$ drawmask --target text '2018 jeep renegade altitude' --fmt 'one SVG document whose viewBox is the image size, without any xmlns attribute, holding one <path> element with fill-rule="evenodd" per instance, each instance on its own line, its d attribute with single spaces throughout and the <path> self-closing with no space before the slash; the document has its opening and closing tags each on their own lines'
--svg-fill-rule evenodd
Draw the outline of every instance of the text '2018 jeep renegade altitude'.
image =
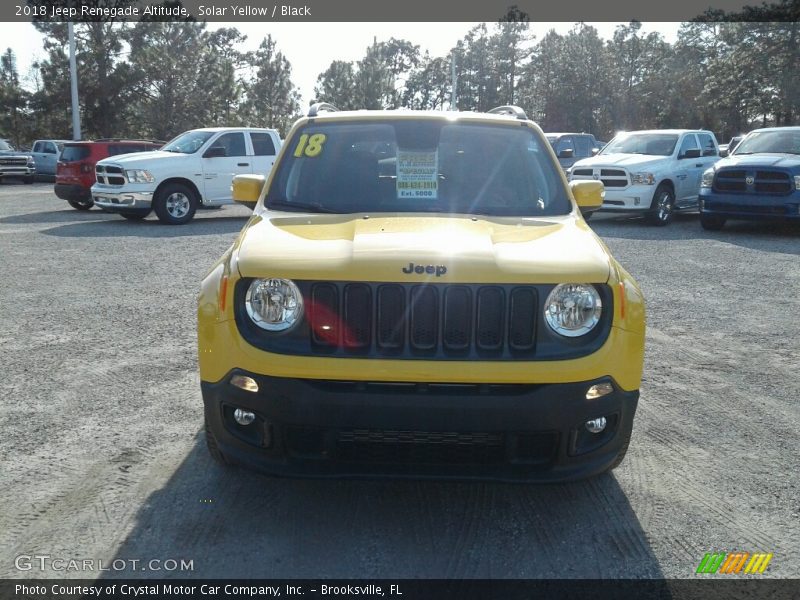
<svg viewBox="0 0 800 600">
<path fill-rule="evenodd" d="M 218 461 L 245 465 L 273 474 L 316 476 L 394 476 L 479 478 L 532 481 L 570 480 L 611 470 L 622 460 L 629 443 L 642 372 L 645 324 L 643 297 L 635 281 L 615 260 L 580 215 L 601 205 L 603 184 L 594 181 L 567 183 L 548 141 L 518 107 L 500 107 L 486 114 L 400 111 L 335 112 L 329 105 L 316 105 L 293 127 L 269 177 L 241 176 L 234 180 L 234 199 L 254 207 L 254 215 L 202 283 L 198 309 L 199 362 L 209 451 Z"/>
</svg>

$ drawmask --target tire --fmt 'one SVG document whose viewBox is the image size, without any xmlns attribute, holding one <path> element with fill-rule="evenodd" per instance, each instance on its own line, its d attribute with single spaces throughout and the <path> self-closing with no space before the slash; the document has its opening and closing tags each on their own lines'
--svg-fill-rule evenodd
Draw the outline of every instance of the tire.
<svg viewBox="0 0 800 600">
<path fill-rule="evenodd" d="M 28 176 L 23 178 L 23 182 L 28 185 L 33 184 L 35 179 L 34 176 Z"/>
<path fill-rule="evenodd" d="M 125 218 L 129 220 L 135 221 L 139 221 L 145 219 L 148 215 L 148 213 L 130 212 L 121 212 L 117 214 L 119 214 Z"/>
<path fill-rule="evenodd" d="M 69 199 L 67 201 L 74 209 L 82 211 L 86 211 L 92 208 L 94 204 L 92 199 L 82 201 Z"/>
<path fill-rule="evenodd" d="M 703 229 L 711 231 L 718 231 L 722 229 L 726 223 L 726 219 L 723 217 L 713 215 L 709 215 L 701 214 L 700 219 L 700 223 Z"/>
<path fill-rule="evenodd" d="M 207 419 L 205 419 L 204 426 L 205 430 L 206 446 L 209 453 L 213 461 L 220 465 L 227 466 L 231 464 L 220 450 L 213 434 L 210 429 Z"/>
<path fill-rule="evenodd" d="M 649 224 L 656 226 L 664 226 L 670 223 L 673 217 L 674 212 L 675 196 L 671 188 L 668 185 L 662 184 L 657 188 L 652 201 L 650 210 L 646 215 L 646 219 Z"/>
<path fill-rule="evenodd" d="M 199 202 L 196 193 L 188 187 L 182 184 L 176 183 L 165 185 L 159 192 L 153 203 L 156 214 L 161 222 L 172 225 L 181 225 L 189 222 L 193 217 L 197 209 Z"/>
</svg>

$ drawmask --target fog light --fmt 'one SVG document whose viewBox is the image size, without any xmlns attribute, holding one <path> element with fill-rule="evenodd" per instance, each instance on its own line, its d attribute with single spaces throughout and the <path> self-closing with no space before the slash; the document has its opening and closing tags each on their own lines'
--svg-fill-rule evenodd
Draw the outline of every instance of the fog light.
<svg viewBox="0 0 800 600">
<path fill-rule="evenodd" d="M 601 432 L 605 429 L 607 422 L 606 417 L 601 417 L 596 419 L 590 420 L 585 423 L 586 429 L 591 433 L 596 434 Z"/>
<path fill-rule="evenodd" d="M 611 393 L 614 391 L 611 383 L 606 382 L 598 384 L 592 385 L 587 391 L 585 396 L 587 400 L 590 400 L 602 397 Z"/>
<path fill-rule="evenodd" d="M 233 375 L 230 380 L 230 384 L 243 390 L 254 393 L 259 391 L 259 387 L 257 382 L 252 378 L 248 376 L 240 375 Z"/>
<path fill-rule="evenodd" d="M 246 426 L 252 423 L 255 419 L 255 415 L 253 412 L 237 408 L 234 412 L 234 418 L 239 425 Z M 603 419 L 603 427 L 605 424 L 605 419 Z"/>
<path fill-rule="evenodd" d="M 634 204 L 635 206 L 639 206 L 641 203 L 641 201 L 639 197 L 634 197 Z"/>
</svg>

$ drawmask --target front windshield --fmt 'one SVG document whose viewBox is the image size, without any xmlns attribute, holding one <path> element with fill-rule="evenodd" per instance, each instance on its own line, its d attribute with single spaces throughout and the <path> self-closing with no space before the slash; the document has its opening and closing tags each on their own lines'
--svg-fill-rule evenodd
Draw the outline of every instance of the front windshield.
<svg viewBox="0 0 800 600">
<path fill-rule="evenodd" d="M 735 148 L 734 155 L 738 155 L 762 153 L 800 154 L 800 129 L 796 130 L 781 130 L 754 132 L 750 134 Z"/>
<path fill-rule="evenodd" d="M 14 151 L 13 147 L 4 140 L 0 140 L 0 151 Z"/>
<path fill-rule="evenodd" d="M 342 213 L 367 212 L 424 212 L 516 216 L 538 216 L 566 214 L 572 210 L 561 177 L 544 142 L 529 129 L 521 127 L 458 123 L 437 119 L 402 120 L 309 124 L 293 136 L 266 199 L 267 208 L 278 210 Z"/>
<path fill-rule="evenodd" d="M 175 138 L 164 146 L 162 150 L 170 152 L 189 154 L 197 152 L 212 136 L 214 132 L 204 131 L 191 131 L 182 134 Z"/>
<path fill-rule="evenodd" d="M 673 152 L 679 136 L 675 134 L 653 133 L 633 133 L 631 134 L 622 134 L 616 137 L 604 147 L 600 153 L 604 155 L 621 153 L 626 154 L 637 154 L 661 156 L 670 156 Z"/>
</svg>

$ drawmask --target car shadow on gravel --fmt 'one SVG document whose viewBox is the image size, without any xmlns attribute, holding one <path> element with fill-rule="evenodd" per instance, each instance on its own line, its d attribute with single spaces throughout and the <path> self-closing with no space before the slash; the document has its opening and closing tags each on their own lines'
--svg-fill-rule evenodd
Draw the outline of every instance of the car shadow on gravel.
<svg viewBox="0 0 800 600">
<path fill-rule="evenodd" d="M 287 578 L 659 578 L 664 576 L 635 514 L 613 474 L 562 485 L 516 485 L 478 482 L 317 480 L 271 478 L 237 468 L 223 468 L 210 461 L 200 432 L 194 446 L 163 488 L 151 494 L 141 506 L 134 527 L 116 553 L 115 559 L 192 559 L 193 571 L 145 572 L 138 570 L 109 572 L 109 577 Z"/>
<path fill-rule="evenodd" d="M 702 240 L 714 240 L 757 250 L 794 254 L 800 254 L 800 247 L 797 243 L 800 238 L 800 223 L 793 223 L 758 221 L 729 221 L 721 231 L 706 231 L 700 226 L 698 214 L 680 214 L 675 216 L 672 223 L 664 227 L 649 226 L 643 219 L 634 217 L 610 218 L 593 218 L 588 224 L 601 237 L 647 241 Z"/>
<path fill-rule="evenodd" d="M 129 221 L 121 217 L 103 213 L 104 219 L 68 224 L 43 230 L 43 234 L 59 237 L 78 238 L 109 237 L 118 237 L 123 236 L 153 238 L 175 238 L 232 233 L 238 233 L 243 227 L 249 217 L 240 215 L 220 216 L 196 218 L 186 225 L 175 226 L 165 225 L 157 220 L 151 218 L 141 221 Z"/>
<path fill-rule="evenodd" d="M 0 224 L 42 224 L 72 222 L 85 223 L 91 221 L 95 222 L 113 216 L 98 210 L 80 211 L 71 209 L 53 211 L 18 214 L 0 218 Z"/>
</svg>

